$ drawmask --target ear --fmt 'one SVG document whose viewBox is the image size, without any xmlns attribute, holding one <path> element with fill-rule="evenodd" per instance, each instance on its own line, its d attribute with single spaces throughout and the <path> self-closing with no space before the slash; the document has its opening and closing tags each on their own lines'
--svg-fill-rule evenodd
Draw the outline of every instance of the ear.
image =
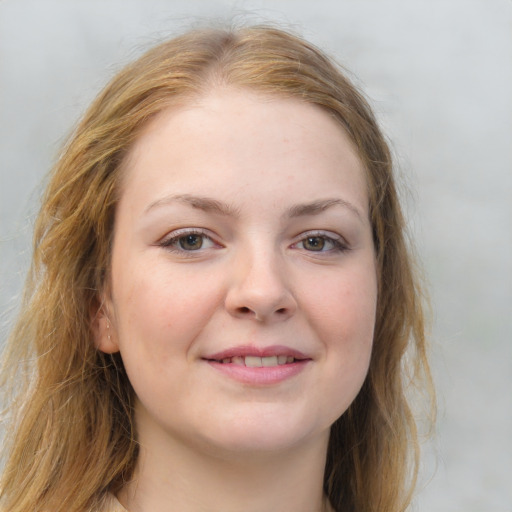
<svg viewBox="0 0 512 512">
<path fill-rule="evenodd" d="M 93 334 L 95 347 L 104 353 L 111 354 L 119 351 L 118 340 L 116 330 L 111 319 L 110 311 L 113 309 L 104 301 L 96 301 L 91 308 L 90 318 L 91 320 L 91 327 Z"/>
</svg>

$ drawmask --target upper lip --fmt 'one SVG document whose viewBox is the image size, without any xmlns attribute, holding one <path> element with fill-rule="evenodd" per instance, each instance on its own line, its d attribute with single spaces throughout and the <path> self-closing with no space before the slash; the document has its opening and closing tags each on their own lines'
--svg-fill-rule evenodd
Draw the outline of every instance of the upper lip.
<svg viewBox="0 0 512 512">
<path fill-rule="evenodd" d="M 204 356 L 203 359 L 221 361 L 225 359 L 236 357 L 245 357 L 249 356 L 258 357 L 287 356 L 291 356 L 298 360 L 312 359 L 310 357 L 296 349 L 290 347 L 279 345 L 272 346 L 263 347 L 247 346 L 239 346 L 230 348 L 211 354 Z"/>
</svg>

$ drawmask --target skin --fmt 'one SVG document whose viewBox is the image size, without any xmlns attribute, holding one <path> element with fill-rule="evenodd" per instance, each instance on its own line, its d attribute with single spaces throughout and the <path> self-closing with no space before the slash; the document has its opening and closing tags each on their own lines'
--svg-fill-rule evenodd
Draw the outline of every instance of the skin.
<svg viewBox="0 0 512 512">
<path fill-rule="evenodd" d="M 330 426 L 351 404 L 366 377 L 371 352 L 377 294 L 377 281 L 364 168 L 343 129 L 320 108 L 291 99 L 219 88 L 189 104 L 163 112 L 148 125 L 129 154 L 115 224 L 110 292 L 96 326 L 98 347 L 105 352 L 120 351 L 137 398 L 135 415 L 141 451 L 133 482 L 126 485 L 118 498 L 130 512 L 168 511 L 324 511 L 322 481 Z M 240 382 L 209 363 L 211 355 L 237 346 L 263 348 L 277 345 L 302 352 L 307 360 L 297 373 L 273 383 Z"/>
</svg>

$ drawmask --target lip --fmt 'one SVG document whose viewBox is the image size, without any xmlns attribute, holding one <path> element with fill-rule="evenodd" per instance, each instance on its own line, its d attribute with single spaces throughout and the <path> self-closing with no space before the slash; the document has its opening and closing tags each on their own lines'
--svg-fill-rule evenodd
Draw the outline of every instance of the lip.
<svg viewBox="0 0 512 512">
<path fill-rule="evenodd" d="M 255 386 L 264 386 L 275 385 L 285 381 L 301 373 L 313 359 L 302 352 L 285 346 L 276 345 L 261 348 L 252 346 L 241 346 L 230 348 L 201 358 L 214 369 L 229 378 L 244 384 Z M 249 356 L 259 357 L 286 356 L 290 356 L 294 358 L 293 362 L 275 366 L 250 367 L 248 366 L 220 362 L 223 360 L 235 357 L 246 357 Z"/>
<path fill-rule="evenodd" d="M 291 356 L 299 360 L 310 360 L 311 358 L 302 352 L 293 348 L 281 345 L 276 345 L 264 347 L 257 347 L 250 345 L 240 346 L 234 347 L 209 355 L 204 356 L 203 359 L 220 361 L 227 358 L 248 356 L 263 357 L 280 356 L 282 355 Z"/>
</svg>

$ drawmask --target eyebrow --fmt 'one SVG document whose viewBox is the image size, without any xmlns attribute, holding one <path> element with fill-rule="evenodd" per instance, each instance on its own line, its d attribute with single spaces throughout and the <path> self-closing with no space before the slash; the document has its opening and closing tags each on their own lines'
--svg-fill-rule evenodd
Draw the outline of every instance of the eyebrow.
<svg viewBox="0 0 512 512">
<path fill-rule="evenodd" d="M 239 216 L 239 212 L 237 208 L 233 207 L 214 199 L 206 197 L 196 196 L 188 194 L 182 194 L 180 195 L 171 195 L 158 200 L 152 203 L 146 208 L 145 212 L 147 212 L 154 208 L 174 203 L 175 202 L 186 204 L 192 207 L 209 213 L 213 213 L 225 216 L 231 216 L 235 217 Z"/>
<path fill-rule="evenodd" d="M 238 208 L 208 197 L 198 196 L 186 194 L 167 196 L 152 203 L 144 210 L 147 212 L 154 208 L 167 205 L 176 202 L 182 203 L 203 211 L 224 216 L 239 217 L 240 213 Z M 306 203 L 302 203 L 291 206 L 284 214 L 284 217 L 292 218 L 317 215 L 332 207 L 339 206 L 347 209 L 356 215 L 362 221 L 364 221 L 364 217 L 357 207 L 345 200 L 338 198 L 329 198 Z"/>
<path fill-rule="evenodd" d="M 357 216 L 363 222 L 364 217 L 356 206 L 345 200 L 338 198 L 331 198 L 309 202 L 311 203 L 298 204 L 291 207 L 286 214 L 287 217 L 291 218 L 303 216 L 308 216 L 320 214 L 326 210 L 335 206 L 340 206 L 349 210 Z"/>
</svg>

